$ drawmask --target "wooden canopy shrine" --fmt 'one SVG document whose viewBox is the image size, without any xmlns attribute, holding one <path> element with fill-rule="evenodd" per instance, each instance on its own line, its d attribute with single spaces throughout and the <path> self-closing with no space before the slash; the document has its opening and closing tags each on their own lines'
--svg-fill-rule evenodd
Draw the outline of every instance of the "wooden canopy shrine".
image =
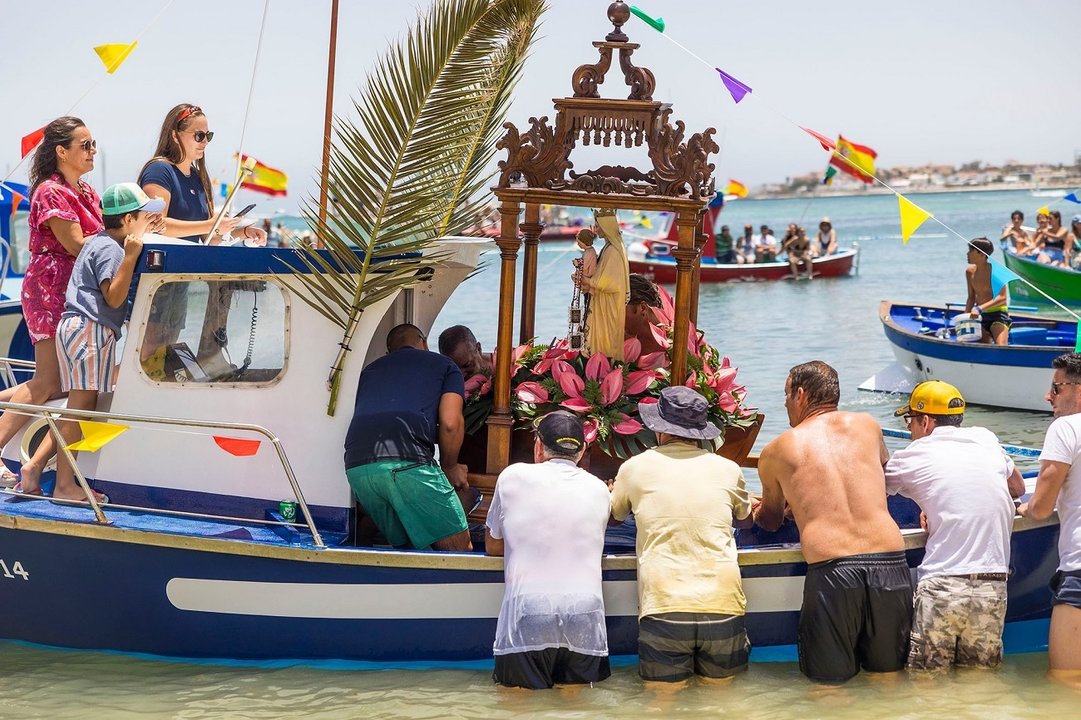
<svg viewBox="0 0 1081 720">
<path fill-rule="evenodd" d="M 592 43 L 601 56 L 596 63 L 580 65 L 572 75 L 573 96 L 554 100 L 555 124 L 550 126 L 547 116 L 529 118 L 530 128 L 523 134 L 511 123 L 503 124 L 507 131 L 496 147 L 507 152 L 507 159 L 499 163 L 501 173 L 493 192 L 500 201 L 501 231 L 496 241 L 500 251 L 500 294 L 492 412 L 488 420 L 487 473 L 496 474 L 509 464 L 512 429 L 511 380 L 516 264 L 520 247 L 525 245 L 519 343 L 527 342 L 534 337 L 539 237 L 544 227 L 539 216 L 540 204 L 598 208 L 672 212 L 678 231 L 678 246 L 672 252 L 677 264 L 674 329 L 674 338 L 687 338 L 690 322 L 697 320 L 699 257 L 706 237 L 699 231 L 705 208 L 714 195 L 713 165 L 707 162 L 709 154 L 719 152 L 712 127 L 685 140 L 685 124 L 678 120 L 670 124 L 671 105 L 653 100 L 655 77 L 649 69 L 633 65 L 632 54 L 640 45 L 629 42 L 621 27 L 630 19 L 630 9 L 624 2 L 612 2 L 606 14 L 615 27 L 602 42 Z M 633 167 L 605 165 L 581 174 L 571 171 L 570 154 L 580 139 L 584 145 L 647 147 L 652 169 L 644 173 Z M 617 53 L 621 70 L 630 92 L 626 99 L 601 98 L 598 91 Z M 674 385 L 687 377 L 687 342 L 673 343 L 671 370 Z M 524 222 L 518 223 L 524 205 Z"/>
</svg>

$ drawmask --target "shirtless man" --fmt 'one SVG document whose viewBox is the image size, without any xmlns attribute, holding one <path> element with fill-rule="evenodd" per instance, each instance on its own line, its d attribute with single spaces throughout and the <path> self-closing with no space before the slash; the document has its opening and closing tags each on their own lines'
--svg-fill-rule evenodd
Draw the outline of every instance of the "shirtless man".
<svg viewBox="0 0 1081 720">
<path fill-rule="evenodd" d="M 970 241 L 968 245 L 966 276 L 968 295 L 965 310 L 980 316 L 983 332 L 982 342 L 988 343 L 993 342 L 997 345 L 1007 345 L 1011 322 L 1008 312 L 1006 283 L 1001 287 L 996 295 L 992 290 L 990 257 L 994 249 L 993 244 L 984 236 Z"/>
<path fill-rule="evenodd" d="M 771 442 L 762 452 L 758 468 L 764 495 L 753 513 L 754 521 L 767 530 L 776 530 L 782 522 L 787 501 L 800 532 L 803 555 L 808 564 L 798 631 L 798 647 L 801 673 L 818 682 L 845 682 L 863 669 L 872 672 L 894 672 L 905 666 L 912 618 L 913 587 L 900 531 L 887 509 L 883 464 L 888 460 L 879 425 L 869 414 L 838 411 L 839 383 L 836 371 L 824 362 L 814 361 L 792 367 L 785 385 L 785 405 L 792 428 Z"/>
</svg>

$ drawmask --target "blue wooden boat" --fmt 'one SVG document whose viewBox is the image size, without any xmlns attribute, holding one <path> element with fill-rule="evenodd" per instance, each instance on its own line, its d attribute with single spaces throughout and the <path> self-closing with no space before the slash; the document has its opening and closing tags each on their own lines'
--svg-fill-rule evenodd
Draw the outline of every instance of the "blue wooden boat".
<svg viewBox="0 0 1081 720">
<path fill-rule="evenodd" d="M 1077 328 L 1075 322 L 1023 314 L 1010 313 L 1013 321 L 1007 346 L 958 341 L 955 322 L 962 308 L 906 304 L 883 301 L 880 306 L 880 316 L 885 334 L 892 347 L 896 362 L 866 381 L 860 389 L 879 391 L 906 392 L 923 380 L 938 379 L 955 385 L 970 403 L 1004 408 L 1050 412 L 1050 407 L 1044 398 L 1051 379 L 1051 361 L 1060 354 L 1074 351 Z"/>
<path fill-rule="evenodd" d="M 0 637 L 68 648 L 108 650 L 176 657 L 260 659 L 340 659 L 383 662 L 488 659 L 502 594 L 502 559 L 475 553 L 440 553 L 353 546 L 354 503 L 341 464 L 341 445 L 351 414 L 326 415 L 324 394 L 310 390 L 324 381 L 328 359 L 314 348 L 334 347 L 341 330 L 297 298 L 298 279 L 285 265 L 289 250 L 197 246 L 148 241 L 145 252 L 156 272 L 142 264 L 116 391 L 102 401 L 97 418 L 131 428 L 97 453 L 80 453 L 79 468 L 92 486 L 111 495 L 111 504 L 98 508 L 33 500 L 7 492 L 0 495 L 0 607 Z M 748 599 L 748 628 L 757 660 L 792 659 L 805 569 L 793 527 L 776 534 L 741 533 L 739 558 Z M 1057 522 L 1015 519 L 1007 639 L 1011 652 L 1044 647 L 1050 607 L 1046 582 L 1056 566 Z M 407 317 L 427 331 L 456 286 L 475 269 L 481 245 L 464 239 L 441 243 L 452 255 L 420 288 L 400 291 L 364 313 L 353 347 L 369 361 L 381 354 L 385 330 Z M 613 532 L 602 568 L 611 653 L 634 654 L 637 640 L 636 562 L 632 537 Z M 158 352 L 144 352 L 147 321 L 155 300 L 172 283 L 187 284 L 189 304 L 178 339 Z M 892 505 L 902 526 L 911 566 L 920 563 L 924 538 L 911 502 Z M 5 449 L 4 461 L 17 468 L 25 438 L 41 431 L 41 419 Z M 260 441 L 253 455 L 235 455 L 222 447 L 233 441 Z M 287 523 L 278 512 L 282 498 L 298 502 L 297 520 Z M 354 396 L 358 372 L 346 372 L 341 396 Z"/>
</svg>

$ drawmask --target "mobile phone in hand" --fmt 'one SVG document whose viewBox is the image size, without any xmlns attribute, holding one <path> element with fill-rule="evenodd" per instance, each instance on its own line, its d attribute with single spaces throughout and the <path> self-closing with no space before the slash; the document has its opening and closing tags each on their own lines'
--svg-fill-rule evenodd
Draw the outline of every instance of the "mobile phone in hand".
<svg viewBox="0 0 1081 720">
<path fill-rule="evenodd" d="M 241 210 L 232 217 L 238 218 L 242 217 L 252 210 L 257 205 L 254 203 L 248 205 Z"/>
</svg>

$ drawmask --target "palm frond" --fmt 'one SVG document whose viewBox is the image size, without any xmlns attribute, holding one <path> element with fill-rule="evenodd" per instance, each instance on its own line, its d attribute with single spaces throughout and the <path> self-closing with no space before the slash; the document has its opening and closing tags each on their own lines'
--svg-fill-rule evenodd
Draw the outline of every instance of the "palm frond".
<svg viewBox="0 0 1081 720">
<path fill-rule="evenodd" d="M 519 77 L 547 0 L 437 0 L 406 34 L 383 54 L 353 105 L 358 121 L 336 117 L 328 174 L 328 191 L 333 200 L 322 220 L 310 201 L 302 212 L 325 249 L 299 248 L 293 267 L 302 288 L 300 298 L 344 330 L 328 380 L 330 395 L 328 414 L 334 414 L 345 357 L 362 314 L 367 307 L 415 283 L 427 269 L 435 270 L 445 257 L 429 251 L 437 238 L 466 228 L 492 175 L 491 162 L 515 83 Z"/>
</svg>

